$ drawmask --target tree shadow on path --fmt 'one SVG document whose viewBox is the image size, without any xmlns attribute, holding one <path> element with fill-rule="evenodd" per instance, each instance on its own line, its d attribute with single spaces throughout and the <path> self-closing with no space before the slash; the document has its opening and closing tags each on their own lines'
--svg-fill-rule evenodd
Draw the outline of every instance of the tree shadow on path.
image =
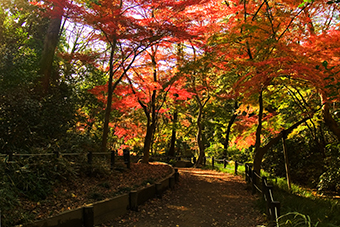
<svg viewBox="0 0 340 227">
<path fill-rule="evenodd" d="M 180 177 L 180 181 L 176 186 L 174 190 L 169 190 L 163 194 L 162 199 L 154 199 L 139 207 L 139 212 L 134 212 L 130 211 L 125 215 L 103 226 L 121 226 L 152 227 L 156 226 L 179 227 L 221 226 L 226 227 L 255 227 L 264 223 L 265 219 L 263 215 L 254 205 L 256 199 L 246 187 L 245 181 L 239 176 L 208 170 L 189 168 L 179 169 Z"/>
</svg>

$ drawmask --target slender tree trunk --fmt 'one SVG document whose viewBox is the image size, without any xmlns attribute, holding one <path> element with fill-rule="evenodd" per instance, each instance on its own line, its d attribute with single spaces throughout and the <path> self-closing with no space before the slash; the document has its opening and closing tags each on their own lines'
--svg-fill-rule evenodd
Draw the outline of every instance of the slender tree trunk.
<svg viewBox="0 0 340 227">
<path fill-rule="evenodd" d="M 112 82 L 113 83 L 113 58 L 116 46 L 116 42 L 113 42 L 115 43 L 111 46 L 110 61 L 109 59 L 110 68 L 108 85 L 108 89 L 107 102 L 105 110 L 105 116 L 104 123 L 102 140 L 101 149 L 102 152 L 106 152 L 107 148 L 107 141 L 109 129 L 109 125 L 111 110 L 112 102 L 112 98 L 113 92 L 115 88 L 120 81 L 121 80 L 117 80 L 113 86 Z M 121 76 L 120 79 L 122 78 Z"/>
<path fill-rule="evenodd" d="M 3 11 L 1 7 L 0 9 L 0 40 L 3 40 L 3 29 L 4 31 L 3 27 L 4 27 L 5 16 Z"/>
<path fill-rule="evenodd" d="M 41 58 L 40 64 L 41 86 L 43 95 L 48 93 L 52 76 L 52 69 L 53 61 L 56 49 L 59 39 L 64 6 L 59 4 L 55 4 L 55 8 L 53 12 L 55 14 L 54 15 L 50 20 L 48 27 L 47 33 L 45 37 L 44 43 L 44 47 Z"/>
<path fill-rule="evenodd" d="M 260 149 L 261 145 L 261 138 L 262 126 L 263 108 L 263 91 L 262 88 L 259 94 L 259 100 L 258 98 L 259 104 L 259 109 L 258 122 L 258 126 L 256 132 L 255 152 L 254 150 L 255 153 Z"/>
<path fill-rule="evenodd" d="M 202 130 L 203 132 L 202 126 L 202 122 L 201 124 L 202 119 L 203 109 L 203 105 L 200 104 L 199 107 L 199 112 L 197 118 L 197 128 L 196 141 L 198 146 L 199 154 L 199 155 L 198 159 L 196 163 L 196 167 L 198 167 L 201 165 L 202 165 L 204 157 L 205 157 L 204 145 L 202 139 Z"/>
<path fill-rule="evenodd" d="M 151 102 L 150 104 L 151 110 L 149 113 L 146 107 L 143 107 L 144 111 L 147 116 L 148 120 L 147 126 L 147 130 L 144 142 L 143 156 L 142 163 L 148 163 L 149 161 L 150 154 L 150 150 L 152 142 L 153 135 L 156 127 L 157 117 L 156 103 L 156 99 L 157 91 L 153 90 L 151 98 Z M 156 51 L 154 48 L 152 56 L 150 56 L 152 61 L 153 71 L 153 79 L 156 83 L 158 81 L 157 76 L 157 63 L 155 57 Z M 150 116 L 151 113 L 151 118 Z"/>
<path fill-rule="evenodd" d="M 226 152 L 228 152 L 229 144 L 229 140 L 231 128 L 237 117 L 237 114 L 235 113 L 238 105 L 238 103 L 239 102 L 235 101 L 234 109 L 234 113 L 233 115 L 229 121 L 227 128 L 225 139 L 224 146 L 224 157 L 227 157 L 228 153 Z"/>
<path fill-rule="evenodd" d="M 142 163 L 147 163 L 149 162 L 150 152 L 151 144 L 152 140 L 152 136 L 154 132 L 155 127 L 154 122 L 150 122 L 150 120 L 148 120 L 147 126 L 147 130 L 146 135 L 144 139 L 144 143 L 143 154 Z"/>
<path fill-rule="evenodd" d="M 330 112 L 330 104 L 331 103 L 327 102 L 327 98 L 323 95 L 321 95 L 321 99 L 323 103 L 322 111 L 324 119 L 324 121 L 327 127 L 331 130 L 333 134 L 337 137 L 338 141 L 340 141 L 340 128 L 338 124 L 333 117 Z"/>
<path fill-rule="evenodd" d="M 286 137 L 284 136 L 283 135 L 282 140 L 283 150 L 285 163 L 286 175 L 287 183 L 289 191 L 290 189 L 291 191 L 291 182 L 290 173 L 289 160 L 286 144 Z"/>
<path fill-rule="evenodd" d="M 258 100 L 259 104 L 259 105 L 258 124 L 256 132 L 256 138 L 254 154 L 255 152 L 254 162 L 254 170 L 259 174 L 260 169 L 258 167 L 258 162 L 262 163 L 263 153 L 264 152 L 261 148 L 261 138 L 262 126 L 263 108 L 263 90 L 261 89 Z M 255 169 L 255 165 L 256 163 L 256 167 Z"/>
<path fill-rule="evenodd" d="M 253 162 L 254 169 L 258 174 L 260 173 L 261 165 L 264 154 L 269 150 L 269 148 L 281 140 L 283 136 L 287 136 L 296 128 L 301 124 L 305 122 L 312 117 L 308 116 L 296 123 L 290 127 L 286 129 L 281 131 L 278 135 L 269 141 L 265 146 L 258 148 L 259 149 L 255 152 L 254 163 Z"/>
<path fill-rule="evenodd" d="M 178 117 L 178 113 L 176 109 L 174 112 L 173 118 L 172 133 L 171 139 L 169 152 L 168 155 L 172 157 L 176 156 L 175 155 L 175 150 L 176 136 L 176 132 Z"/>
</svg>

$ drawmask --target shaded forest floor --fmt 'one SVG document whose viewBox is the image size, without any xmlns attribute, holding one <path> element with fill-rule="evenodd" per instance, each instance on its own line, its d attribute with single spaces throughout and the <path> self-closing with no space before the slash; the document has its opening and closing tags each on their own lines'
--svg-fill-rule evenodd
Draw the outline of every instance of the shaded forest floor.
<svg viewBox="0 0 340 227">
<path fill-rule="evenodd" d="M 98 201 L 113 197 L 120 194 L 151 184 L 167 176 L 172 173 L 172 168 L 168 165 L 160 164 L 162 163 L 146 164 L 139 163 L 137 164 L 131 164 L 130 170 L 122 166 L 119 170 L 118 170 L 93 173 L 92 176 L 87 176 L 86 173 L 72 179 L 68 179 L 63 182 L 53 186 L 52 192 L 45 200 L 33 201 L 21 196 L 20 201 L 20 207 L 13 212 L 19 212 L 28 216 L 26 221 L 37 220 L 43 219 L 61 213 L 65 211 L 70 210 Z"/>
<path fill-rule="evenodd" d="M 217 226 L 232 227 L 237 227 L 241 226 L 254 227 L 265 223 L 265 218 L 255 206 L 256 196 L 251 195 L 250 191 L 246 189 L 246 183 L 241 177 L 215 171 L 190 168 L 179 169 L 180 177 L 180 182 L 176 186 L 174 190 L 169 190 L 165 192 L 161 199 L 156 198 L 139 207 L 139 212 L 129 211 L 127 214 L 101 226 L 131 226 L 142 227 L 153 226 L 184 227 L 188 226 L 193 227 Z"/>
</svg>

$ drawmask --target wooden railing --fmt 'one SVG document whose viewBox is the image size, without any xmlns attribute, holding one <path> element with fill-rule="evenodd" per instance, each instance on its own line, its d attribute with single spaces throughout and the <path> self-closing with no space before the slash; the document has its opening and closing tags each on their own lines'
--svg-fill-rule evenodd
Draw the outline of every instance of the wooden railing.
<svg viewBox="0 0 340 227">
<path fill-rule="evenodd" d="M 266 204 L 266 208 L 267 218 L 270 222 L 268 226 L 271 227 L 275 226 L 279 226 L 277 221 L 280 215 L 280 202 L 274 200 L 273 193 L 273 186 L 268 184 L 266 177 L 262 177 L 257 173 L 252 168 L 251 164 L 246 163 L 246 164 L 241 163 L 234 160 L 235 168 L 234 172 L 236 176 L 239 172 L 238 168 L 241 166 L 245 166 L 245 171 L 244 173 L 246 182 L 250 184 L 252 190 L 252 194 L 257 194 L 255 193 L 261 194 Z M 213 168 L 215 166 L 215 162 L 223 163 L 223 167 L 226 168 L 227 164 L 232 161 L 225 159 L 217 159 L 214 157 L 206 157 L 211 160 L 211 164 Z"/>
<path fill-rule="evenodd" d="M 96 156 L 105 156 L 110 157 L 110 166 L 111 170 L 114 168 L 115 164 L 117 158 L 123 159 L 124 163 L 125 165 L 126 163 L 127 168 L 130 168 L 130 154 L 129 150 L 124 150 L 123 155 L 124 156 L 118 156 L 117 152 L 113 151 L 107 152 L 98 152 L 76 153 L 62 153 L 58 152 L 50 153 L 28 153 L 24 154 L 20 153 L 0 154 L 0 158 L 1 157 L 7 158 L 7 163 L 15 162 L 17 158 L 21 158 L 40 157 L 44 157 L 53 156 L 58 158 L 63 157 L 80 156 L 85 156 L 86 161 L 88 165 L 93 165 L 93 157 Z"/>
<path fill-rule="evenodd" d="M 252 194 L 261 193 L 266 204 L 266 210 L 268 219 L 270 222 L 270 226 L 278 226 L 277 221 L 280 214 L 280 202 L 274 200 L 273 195 L 273 186 L 268 184 L 266 177 L 262 177 L 252 169 L 251 164 L 245 164 L 235 161 L 234 162 L 235 169 L 234 172 L 236 176 L 239 172 L 238 168 L 241 166 L 245 166 L 245 171 L 244 173 L 246 182 L 250 184 L 252 189 Z M 7 161 L 13 161 L 17 157 L 47 156 L 52 156 L 54 155 L 58 157 L 75 156 L 86 155 L 88 164 L 92 165 L 93 161 L 93 156 L 97 155 L 99 156 L 103 155 L 110 156 L 110 164 L 111 170 L 115 164 L 115 160 L 117 156 L 116 152 L 113 151 L 109 152 L 90 152 L 86 154 L 82 153 L 57 153 L 35 154 L 10 154 Z M 205 157 L 203 161 L 203 165 L 207 165 L 206 164 L 207 159 L 211 159 L 211 163 L 212 167 L 215 167 L 215 162 L 223 163 L 224 169 L 232 161 L 225 159 L 217 159 L 214 157 Z M 196 162 L 196 157 L 170 157 L 160 156 L 161 159 L 166 160 L 166 159 L 187 160 L 194 163 Z M 124 161 L 128 168 L 130 167 L 130 154 L 126 149 L 122 157 Z M 8 155 L 0 154 L 0 157 Z"/>
<path fill-rule="evenodd" d="M 270 222 L 269 226 L 278 226 L 278 225 L 277 221 L 280 215 L 280 203 L 279 201 L 275 201 L 273 195 L 273 187 L 272 185 L 268 185 L 267 179 L 266 177 L 262 177 L 254 170 L 252 168 L 250 164 L 245 164 L 246 180 L 247 182 L 251 184 L 252 188 L 252 192 L 253 194 L 258 193 L 262 194 L 263 198 L 266 203 L 266 210 L 268 219 Z"/>
</svg>

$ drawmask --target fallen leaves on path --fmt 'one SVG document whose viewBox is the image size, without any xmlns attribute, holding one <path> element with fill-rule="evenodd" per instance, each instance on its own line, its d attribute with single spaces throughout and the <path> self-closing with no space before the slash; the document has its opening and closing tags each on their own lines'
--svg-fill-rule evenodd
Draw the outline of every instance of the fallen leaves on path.
<svg viewBox="0 0 340 227">
<path fill-rule="evenodd" d="M 256 199 L 246 188 L 246 183 L 241 177 L 209 170 L 193 169 L 179 169 L 180 181 L 174 190 L 169 190 L 163 194 L 162 199 L 154 199 L 139 207 L 139 212 L 129 212 L 125 215 L 101 226 L 145 227 L 152 226 L 182 227 L 209 226 L 238 227 L 242 226 L 249 227 L 256 226 L 265 222 L 264 216 L 253 206 Z"/>
</svg>

